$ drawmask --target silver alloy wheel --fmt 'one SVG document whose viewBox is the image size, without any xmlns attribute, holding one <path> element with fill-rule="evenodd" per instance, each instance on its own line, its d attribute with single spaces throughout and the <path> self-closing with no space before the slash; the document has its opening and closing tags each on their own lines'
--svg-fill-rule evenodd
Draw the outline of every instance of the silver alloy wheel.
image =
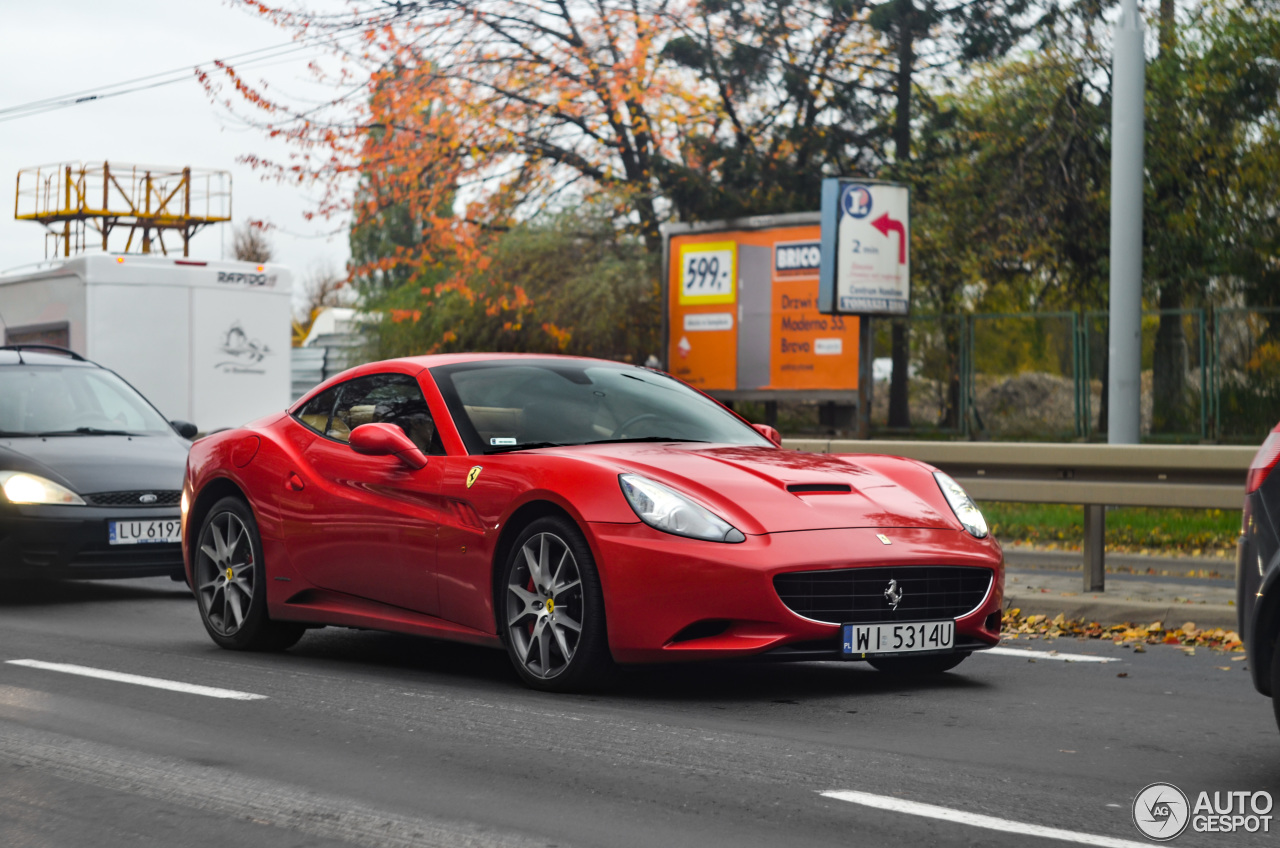
<svg viewBox="0 0 1280 848">
<path fill-rule="evenodd" d="M 254 589 L 254 552 L 248 529 L 240 518 L 231 512 L 222 512 L 210 520 L 201 539 L 196 565 L 197 590 L 211 627 L 221 636 L 231 636 L 238 631 L 248 615 Z"/>
<path fill-rule="evenodd" d="M 581 639 L 583 612 L 583 589 L 577 561 L 565 540 L 553 533 L 543 532 L 529 538 L 521 548 L 508 576 L 506 600 L 508 634 L 519 660 L 532 675 L 545 679 L 556 677 L 568 667 Z"/>
</svg>

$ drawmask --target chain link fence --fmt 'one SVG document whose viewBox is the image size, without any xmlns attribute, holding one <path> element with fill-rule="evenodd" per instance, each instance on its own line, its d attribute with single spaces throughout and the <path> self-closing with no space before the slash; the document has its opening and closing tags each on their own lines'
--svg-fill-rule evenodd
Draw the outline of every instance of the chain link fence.
<svg viewBox="0 0 1280 848">
<path fill-rule="evenodd" d="M 1080 313 L 1067 312 L 920 316 L 875 322 L 875 378 L 871 424 L 877 434 L 946 435 L 1007 440 L 1105 440 L 1108 402 L 1108 314 L 1092 311 Z M 1142 319 L 1140 426 L 1143 440 L 1159 442 L 1259 442 L 1280 418 L 1280 309 L 1227 308 L 1212 310 L 1189 309 L 1146 312 Z M 891 427 L 889 418 L 894 326 L 907 341 L 909 422 Z"/>
</svg>

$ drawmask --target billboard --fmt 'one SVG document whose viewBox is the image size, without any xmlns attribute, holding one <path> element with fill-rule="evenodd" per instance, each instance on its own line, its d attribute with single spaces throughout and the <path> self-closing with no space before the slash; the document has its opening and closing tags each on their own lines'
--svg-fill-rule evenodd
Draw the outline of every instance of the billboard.
<svg viewBox="0 0 1280 848">
<path fill-rule="evenodd" d="M 818 299 L 821 241 L 818 214 L 808 213 L 710 224 L 666 226 L 666 370 L 700 389 L 724 398 L 765 399 L 784 393 L 804 392 L 826 399 L 857 390 L 859 381 L 858 321 L 820 313 Z"/>
<path fill-rule="evenodd" d="M 822 182 L 822 272 L 820 284 L 821 311 L 826 314 L 873 315 L 907 315 L 910 303 L 909 266 L 910 230 L 908 187 L 901 185 L 868 181 L 830 178 Z"/>
</svg>

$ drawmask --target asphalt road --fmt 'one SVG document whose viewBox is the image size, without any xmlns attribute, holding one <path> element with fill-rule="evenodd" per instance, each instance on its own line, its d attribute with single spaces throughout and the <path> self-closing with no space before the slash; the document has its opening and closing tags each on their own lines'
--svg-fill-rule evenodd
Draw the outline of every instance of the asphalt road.
<svg viewBox="0 0 1280 848">
<path fill-rule="evenodd" d="M 727 664 L 631 669 L 611 691 L 587 696 L 552 696 L 523 689 L 502 653 L 408 637 L 335 629 L 313 631 L 286 654 L 242 654 L 219 650 L 207 639 L 185 586 L 159 579 L 27 587 L 0 584 L 0 846 L 533 846 L 858 846 L 1082 844 L 1082 839 L 1044 839 L 823 796 L 824 791 L 852 791 L 994 817 L 1004 822 L 1142 842 L 1130 818 L 1132 798 L 1147 784 L 1167 780 L 1187 792 L 1266 789 L 1280 800 L 1280 741 L 1268 701 L 1253 691 L 1241 661 L 1200 648 L 1193 656 L 1162 645 L 1139 655 L 1106 643 L 1057 642 L 1050 648 L 1119 660 L 1077 663 L 1018 655 L 978 655 L 933 683 L 898 682 L 860 663 Z M 14 664 L 14 660 L 67 664 L 260 696 L 242 701 Z M 1175 845 L 1275 845 L 1276 835 L 1198 835 L 1187 832 Z M 1043 644 L 1013 642 L 1008 648 L 1046 648 Z"/>
</svg>

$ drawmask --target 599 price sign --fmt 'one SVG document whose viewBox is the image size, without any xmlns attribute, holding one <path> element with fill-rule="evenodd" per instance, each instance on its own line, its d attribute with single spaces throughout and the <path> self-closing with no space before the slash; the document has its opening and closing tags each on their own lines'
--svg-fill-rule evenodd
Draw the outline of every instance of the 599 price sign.
<svg viewBox="0 0 1280 848">
<path fill-rule="evenodd" d="M 684 304 L 726 304 L 735 302 L 736 268 L 736 243 L 731 241 L 682 245 L 680 249 L 680 280 L 679 303 Z"/>
</svg>

